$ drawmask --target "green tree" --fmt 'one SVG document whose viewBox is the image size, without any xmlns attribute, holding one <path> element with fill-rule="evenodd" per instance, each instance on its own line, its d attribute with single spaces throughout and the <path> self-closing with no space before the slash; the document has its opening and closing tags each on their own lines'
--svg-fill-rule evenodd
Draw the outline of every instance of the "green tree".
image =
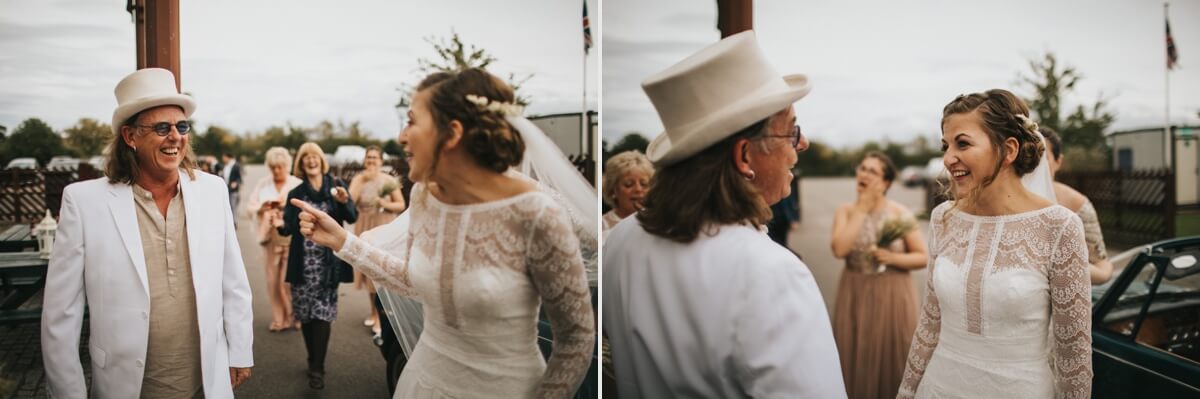
<svg viewBox="0 0 1200 399">
<path fill-rule="evenodd" d="M 617 141 L 604 155 L 604 161 L 607 162 L 607 159 L 612 156 L 623 152 L 633 150 L 645 153 L 650 141 L 638 132 L 632 132 L 627 134 Z"/>
<path fill-rule="evenodd" d="M 111 126 L 107 124 L 91 118 L 82 118 L 75 125 L 64 130 L 65 137 L 64 142 L 67 148 L 74 152 L 75 155 L 81 157 L 87 157 L 99 155 L 113 137 Z"/>
<path fill-rule="evenodd" d="M 45 165 L 51 157 L 67 153 L 62 138 L 45 122 L 36 118 L 31 118 L 22 122 L 5 141 L 6 158 L 2 161 L 6 164 L 11 158 L 20 157 L 32 157 L 37 159 L 40 164 Z"/>
<path fill-rule="evenodd" d="M 1034 92 L 1033 97 L 1024 99 L 1041 125 L 1049 127 L 1061 132 L 1061 119 L 1062 97 L 1066 93 L 1071 92 L 1082 77 L 1073 66 L 1065 66 L 1060 69 L 1058 61 L 1053 53 L 1047 52 L 1041 60 L 1030 60 L 1029 65 L 1033 76 L 1021 76 L 1020 81 L 1031 87 Z"/>
<path fill-rule="evenodd" d="M 1112 164 L 1106 160 L 1110 155 L 1105 138 L 1105 133 L 1115 120 L 1115 115 L 1107 109 L 1109 101 L 1102 94 L 1091 104 L 1080 104 L 1063 119 L 1065 108 L 1062 100 L 1065 95 L 1072 93 L 1083 75 L 1071 66 L 1060 66 L 1054 54 L 1048 52 L 1039 60 L 1030 60 L 1031 76 L 1021 76 L 1021 82 L 1033 89 L 1033 96 L 1025 99 L 1040 125 L 1052 128 L 1059 132 L 1062 139 L 1064 153 L 1075 161 L 1065 163 L 1064 169 L 1070 170 L 1095 169 L 1106 169 Z"/>
<path fill-rule="evenodd" d="M 453 72 L 471 68 L 478 68 L 485 69 L 499 60 L 484 49 L 471 44 L 464 43 L 456 32 L 452 31 L 449 39 L 442 37 L 426 37 L 425 41 L 433 47 L 437 57 L 433 59 L 425 58 L 418 58 L 418 72 L 424 75 L 440 72 Z M 532 78 L 532 74 L 519 76 L 510 72 L 507 83 L 513 88 L 516 98 L 516 102 L 523 106 L 528 106 L 532 101 L 531 97 L 523 95 L 520 90 L 522 85 Z M 395 107 L 408 107 L 411 103 L 411 96 L 415 87 L 406 85 L 400 89 L 401 97 Z"/>
<path fill-rule="evenodd" d="M 198 155 L 210 155 L 219 157 L 226 152 L 230 152 L 236 154 L 240 154 L 240 139 L 228 129 L 217 125 L 210 125 L 203 134 L 198 134 L 192 138 L 192 143 L 193 151 Z"/>
</svg>

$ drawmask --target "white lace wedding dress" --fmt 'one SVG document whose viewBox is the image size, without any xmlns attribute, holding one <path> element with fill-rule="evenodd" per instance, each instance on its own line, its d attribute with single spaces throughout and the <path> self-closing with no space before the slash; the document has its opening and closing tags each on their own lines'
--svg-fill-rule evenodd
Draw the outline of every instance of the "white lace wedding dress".
<svg viewBox="0 0 1200 399">
<path fill-rule="evenodd" d="M 990 217 L 973 216 L 958 210 L 948 211 L 953 203 L 943 203 L 931 213 L 930 274 L 926 298 L 910 351 L 898 398 L 1090 398 L 1091 379 L 1091 308 L 1087 253 L 1081 222 L 1070 210 L 1058 205 L 1019 214 Z"/>
<path fill-rule="evenodd" d="M 446 205 L 428 193 L 421 183 L 412 190 L 411 226 L 400 257 L 351 235 L 337 255 L 380 284 L 424 304 L 423 332 L 397 384 L 394 398 L 527 398 L 531 397 L 564 398 L 572 395 L 589 368 L 595 337 L 589 289 L 578 242 L 567 213 L 545 192 L 533 191 L 502 200 L 470 205 Z M 536 343 L 539 304 L 544 305 L 555 338 L 549 362 L 544 362 Z"/>
</svg>

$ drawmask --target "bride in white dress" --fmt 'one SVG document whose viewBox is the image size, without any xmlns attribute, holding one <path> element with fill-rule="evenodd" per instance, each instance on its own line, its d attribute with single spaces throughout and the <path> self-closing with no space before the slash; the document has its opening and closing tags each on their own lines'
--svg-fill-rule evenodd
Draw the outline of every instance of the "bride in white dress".
<svg viewBox="0 0 1200 399">
<path fill-rule="evenodd" d="M 958 97 L 944 108 L 942 123 L 944 162 L 952 180 L 952 197 L 960 200 L 943 203 L 931 212 L 929 279 L 925 303 L 911 347 L 898 398 L 1089 398 L 1091 387 L 1091 305 L 1087 253 L 1081 221 L 1069 210 L 1055 203 L 1041 137 L 1024 103 L 1008 91 L 996 89 Z"/>
<path fill-rule="evenodd" d="M 384 287 L 419 300 L 424 306 L 423 332 L 397 384 L 395 398 L 501 397 L 506 398 L 562 398 L 572 396 L 590 365 L 595 336 L 589 289 L 580 246 L 576 210 L 561 203 L 539 183 L 511 169 L 526 157 L 525 142 L 545 137 L 528 137 L 527 122 L 512 118 L 519 113 L 511 88 L 481 69 L 471 69 L 456 73 L 431 74 L 418 86 L 409 115 L 409 123 L 399 138 L 408 153 L 414 185 L 410 210 L 398 222 L 406 228 L 394 231 L 402 240 L 372 238 L 370 243 L 347 232 L 326 215 L 302 203 L 301 232 L 314 241 L 338 250 L 336 254 Z M 552 354 L 545 362 L 536 344 L 539 306 L 544 306 L 554 334 Z M 378 248 L 371 243 L 394 242 L 403 248 Z"/>
</svg>

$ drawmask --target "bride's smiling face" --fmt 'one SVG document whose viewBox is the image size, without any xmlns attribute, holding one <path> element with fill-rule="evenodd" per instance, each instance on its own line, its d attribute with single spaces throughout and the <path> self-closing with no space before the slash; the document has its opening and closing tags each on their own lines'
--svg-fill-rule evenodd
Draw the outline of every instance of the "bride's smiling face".
<svg viewBox="0 0 1200 399">
<path fill-rule="evenodd" d="M 416 93 L 412 100 L 412 105 L 408 112 L 407 123 L 400 135 L 399 142 L 404 145 L 405 156 L 410 166 L 409 178 L 414 181 L 422 181 L 433 168 L 433 157 L 437 140 L 437 127 L 433 116 L 429 109 L 429 99 L 430 93 L 427 89 Z"/>
<path fill-rule="evenodd" d="M 981 116 L 978 111 L 949 115 L 943 126 L 941 143 L 944 154 L 943 161 L 953 183 L 953 191 L 956 198 L 966 198 L 970 192 L 983 184 L 994 173 L 999 155 L 989 137 L 983 129 Z"/>
</svg>

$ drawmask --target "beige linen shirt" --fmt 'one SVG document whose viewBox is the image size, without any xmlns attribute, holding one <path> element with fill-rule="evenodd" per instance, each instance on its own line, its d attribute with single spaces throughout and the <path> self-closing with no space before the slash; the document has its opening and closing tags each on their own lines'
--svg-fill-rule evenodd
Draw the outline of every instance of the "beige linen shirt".
<svg viewBox="0 0 1200 399">
<path fill-rule="evenodd" d="M 165 217 L 159 210 L 151 193 L 135 184 L 133 190 L 140 235 L 142 240 L 150 295 L 150 324 L 144 378 L 141 390 L 141 398 L 182 398 L 203 397 L 199 331 L 196 302 L 190 263 L 183 198 L 178 188 L 168 207 Z"/>
</svg>

